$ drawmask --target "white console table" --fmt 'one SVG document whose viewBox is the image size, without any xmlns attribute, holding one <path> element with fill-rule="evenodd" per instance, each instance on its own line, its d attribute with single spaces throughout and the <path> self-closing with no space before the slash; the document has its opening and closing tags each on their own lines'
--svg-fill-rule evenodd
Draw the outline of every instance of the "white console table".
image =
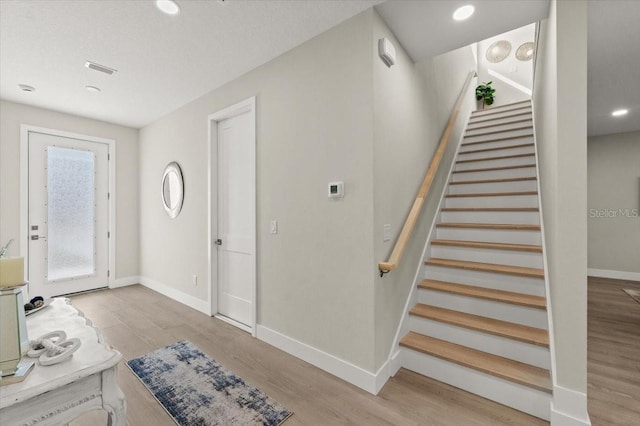
<svg viewBox="0 0 640 426">
<path fill-rule="evenodd" d="M 68 338 L 75 337 L 81 339 L 82 345 L 69 360 L 53 366 L 42 366 L 37 364 L 26 379 L 22 382 L 0 387 L 0 420 L 3 425 L 64 425 L 84 412 L 102 408 L 108 412 L 108 425 L 125 426 L 126 408 L 124 396 L 117 384 L 116 371 L 118 362 L 123 358 L 120 353 L 110 347 L 101 334 L 82 313 L 71 305 L 69 299 L 57 298 L 48 307 L 26 318 L 29 338 L 34 339 L 54 330 L 64 330 Z"/>
</svg>

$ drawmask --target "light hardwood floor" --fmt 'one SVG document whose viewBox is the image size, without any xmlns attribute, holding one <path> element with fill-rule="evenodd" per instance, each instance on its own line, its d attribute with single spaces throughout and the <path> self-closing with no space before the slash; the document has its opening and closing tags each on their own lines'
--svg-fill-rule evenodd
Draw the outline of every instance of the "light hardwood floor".
<svg viewBox="0 0 640 426">
<path fill-rule="evenodd" d="M 544 425 L 548 423 L 514 410 L 403 369 L 386 384 L 378 396 L 371 395 L 304 362 L 262 342 L 223 322 L 207 316 L 141 286 L 128 287 L 85 294 L 72 297 L 73 304 L 86 314 L 127 361 L 179 340 L 188 339 L 210 356 L 293 411 L 294 415 L 285 422 L 285 426 L 308 425 Z M 589 409 L 594 425 L 638 425 L 640 417 L 640 372 L 638 366 L 640 355 L 640 306 L 623 293 L 620 287 L 640 288 L 640 284 L 621 284 L 617 281 L 589 280 Z M 134 426 L 171 426 L 173 422 L 123 362 L 118 371 L 120 385 L 127 398 L 127 424 Z M 72 422 L 72 426 L 94 426 L 107 423 L 104 411 L 87 414 Z"/>
</svg>

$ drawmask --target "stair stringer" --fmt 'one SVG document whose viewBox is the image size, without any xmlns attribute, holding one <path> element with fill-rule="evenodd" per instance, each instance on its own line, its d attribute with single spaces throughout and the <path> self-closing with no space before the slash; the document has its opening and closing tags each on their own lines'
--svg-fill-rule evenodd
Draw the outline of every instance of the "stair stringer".
<svg viewBox="0 0 640 426">
<path fill-rule="evenodd" d="M 404 364 L 401 354 L 402 351 L 399 345 L 401 337 L 410 330 L 409 323 L 409 311 L 418 301 L 418 286 L 424 273 L 426 266 L 424 263 L 431 245 L 436 229 L 436 224 L 441 221 L 442 208 L 448 192 L 448 185 L 452 178 L 452 176 L 471 116 L 472 110 L 471 108 L 468 113 L 460 134 L 448 173 L 439 200 L 434 217 L 432 222 L 425 242 L 417 269 L 413 279 L 413 284 L 404 307 L 401 319 L 392 344 L 388 361 L 390 377 L 395 376 L 398 371 Z"/>
</svg>

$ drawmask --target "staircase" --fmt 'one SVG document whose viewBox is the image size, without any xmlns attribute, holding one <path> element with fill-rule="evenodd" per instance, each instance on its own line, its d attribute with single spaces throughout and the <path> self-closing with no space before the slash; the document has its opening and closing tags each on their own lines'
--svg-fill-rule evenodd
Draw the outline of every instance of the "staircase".
<svg viewBox="0 0 640 426">
<path fill-rule="evenodd" d="M 447 189 L 424 264 L 424 280 L 418 284 L 416 302 L 403 321 L 404 336 L 400 339 L 401 363 L 406 368 L 541 418 L 549 420 L 552 385 L 550 374 L 550 360 L 544 277 L 531 104 L 526 101 L 472 113 Z"/>
</svg>

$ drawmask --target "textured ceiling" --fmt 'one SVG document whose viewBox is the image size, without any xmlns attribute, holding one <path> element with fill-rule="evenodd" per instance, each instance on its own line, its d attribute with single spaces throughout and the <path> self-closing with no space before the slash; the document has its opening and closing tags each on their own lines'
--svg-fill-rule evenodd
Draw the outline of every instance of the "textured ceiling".
<svg viewBox="0 0 640 426">
<path fill-rule="evenodd" d="M 73 1 L 1 0 L 0 5 L 0 98 L 135 127 L 141 127 L 285 52 L 379 2 L 375 1 L 261 1 L 177 0 L 183 9 L 179 16 L 164 15 L 157 10 L 152 0 L 100 1 Z M 117 73 L 111 77 L 85 68 L 84 63 L 88 60 L 117 69 Z M 17 87 L 21 83 L 36 87 L 36 93 L 24 93 Z M 84 89 L 86 84 L 101 87 L 102 93 L 91 93 Z"/>
</svg>

